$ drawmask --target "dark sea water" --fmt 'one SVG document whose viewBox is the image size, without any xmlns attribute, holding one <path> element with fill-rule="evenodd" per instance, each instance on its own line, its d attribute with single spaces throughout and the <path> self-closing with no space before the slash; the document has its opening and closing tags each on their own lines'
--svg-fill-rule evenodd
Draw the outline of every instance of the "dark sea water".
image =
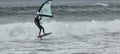
<svg viewBox="0 0 120 54">
<path fill-rule="evenodd" d="M 52 32 L 52 34 L 43 38 L 43 40 L 40 40 L 37 38 L 39 29 L 36 26 L 33 21 L 34 21 L 34 17 L 39 7 L 45 0 L 0 0 L 0 54 L 120 54 L 120 1 L 118 0 L 53 0 L 52 9 L 54 17 L 49 19 L 48 21 L 44 21 L 42 24 L 45 29 L 46 32 Z"/>
</svg>

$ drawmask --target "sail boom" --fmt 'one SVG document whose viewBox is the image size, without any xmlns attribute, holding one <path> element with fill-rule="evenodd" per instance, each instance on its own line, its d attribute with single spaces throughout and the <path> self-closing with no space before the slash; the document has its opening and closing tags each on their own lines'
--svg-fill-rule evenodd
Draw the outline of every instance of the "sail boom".
<svg viewBox="0 0 120 54">
<path fill-rule="evenodd" d="M 39 14 L 39 16 L 50 17 L 54 17 L 50 15 Z"/>
</svg>

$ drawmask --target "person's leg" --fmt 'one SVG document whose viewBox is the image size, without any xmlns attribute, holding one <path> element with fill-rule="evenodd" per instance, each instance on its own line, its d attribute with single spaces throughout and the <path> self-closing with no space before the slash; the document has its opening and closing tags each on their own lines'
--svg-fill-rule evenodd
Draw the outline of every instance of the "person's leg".
<svg viewBox="0 0 120 54">
<path fill-rule="evenodd" d="M 39 37 L 41 34 L 41 26 L 39 24 L 38 27 L 40 31 L 39 32 Z"/>
<path fill-rule="evenodd" d="M 39 30 L 39 34 L 38 39 L 39 37 L 42 41 L 42 36 L 40 36 L 41 34 L 41 26 L 39 24 L 38 27 L 40 31 Z"/>
<path fill-rule="evenodd" d="M 43 34 L 45 34 L 45 30 L 43 26 L 40 25 L 41 29 L 43 30 Z"/>
<path fill-rule="evenodd" d="M 40 29 L 39 33 L 39 37 L 41 33 L 41 29 L 39 28 Z"/>
<path fill-rule="evenodd" d="M 39 37 L 42 41 L 42 36 L 40 36 L 41 34 L 41 28 L 39 26 L 39 30 L 40 28 L 38 39 Z"/>
<path fill-rule="evenodd" d="M 39 32 L 38 39 L 39 37 L 42 41 L 42 37 L 40 36 L 41 32 L 41 28 L 39 24 L 40 23 L 36 23 L 35 21 L 36 26 L 38 27 L 40 31 Z"/>
<path fill-rule="evenodd" d="M 39 37 L 41 33 L 41 29 L 39 23 L 35 22 L 36 26 L 38 27 L 40 31 L 39 32 Z"/>
</svg>

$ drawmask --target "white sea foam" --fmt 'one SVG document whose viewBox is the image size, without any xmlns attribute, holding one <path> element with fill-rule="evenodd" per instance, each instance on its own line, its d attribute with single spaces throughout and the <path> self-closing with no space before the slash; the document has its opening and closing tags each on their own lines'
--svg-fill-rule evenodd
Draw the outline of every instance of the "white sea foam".
<svg viewBox="0 0 120 54">
<path fill-rule="evenodd" d="M 38 39 L 36 42 L 35 39 L 37 38 L 38 32 L 39 31 L 35 24 L 30 22 L 23 23 L 19 23 L 9 24 L 0 25 L 0 47 L 0 54 L 40 54 L 38 53 L 47 54 L 111 54 L 111 53 L 115 54 L 119 54 L 120 46 L 119 48 L 120 39 L 119 35 L 120 29 L 120 20 L 116 20 L 112 21 L 94 21 L 70 22 L 55 22 L 57 21 L 47 22 L 43 23 L 44 28 L 45 26 L 46 32 L 52 32 L 52 34 L 43 38 L 45 39 L 38 42 Z M 112 35 L 115 34 L 117 35 Z M 4 41 L 6 42 L 3 42 Z"/>
<path fill-rule="evenodd" d="M 105 6 L 109 6 L 109 4 L 101 3 L 97 3 L 92 5 L 98 5 Z"/>
<path fill-rule="evenodd" d="M 92 21 L 76 22 L 54 22 L 56 21 L 50 22 L 46 22 L 42 25 L 45 27 L 47 33 L 48 32 L 53 32 L 52 36 L 53 35 L 55 36 L 60 34 L 62 36 L 70 34 L 75 35 L 91 34 L 101 33 L 110 32 L 120 32 L 120 27 L 119 23 L 120 25 L 120 20 L 116 20 L 114 21 L 108 21 L 106 22 L 102 21 L 104 22 L 98 21 Z M 0 34 L 1 34 L 0 38 L 7 38 L 8 41 L 9 40 L 14 40 L 14 39 L 18 40 L 22 40 L 31 38 L 33 39 L 37 37 L 39 29 L 37 28 L 35 24 L 30 22 L 25 22 L 27 23 L 20 23 L 8 24 L 0 25 Z M 4 39 L 2 40 L 6 40 L 6 39 Z"/>
</svg>

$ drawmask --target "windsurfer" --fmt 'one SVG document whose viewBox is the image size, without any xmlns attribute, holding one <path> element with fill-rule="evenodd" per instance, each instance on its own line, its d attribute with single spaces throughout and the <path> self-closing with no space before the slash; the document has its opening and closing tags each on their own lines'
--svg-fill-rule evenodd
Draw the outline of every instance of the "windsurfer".
<svg viewBox="0 0 120 54">
<path fill-rule="evenodd" d="M 53 17 L 51 8 L 51 4 L 52 0 L 48 0 L 42 4 L 38 10 L 36 16 L 35 15 L 35 20 L 34 21 L 37 26 L 38 27 L 40 31 L 39 30 L 39 34 L 38 38 L 42 38 L 42 37 L 50 34 L 52 33 L 45 33 L 45 30 L 43 26 L 42 26 L 40 21 L 42 20 L 42 21 L 46 19 L 47 18 Z M 41 30 L 43 30 L 43 35 L 41 34 Z"/>
</svg>

